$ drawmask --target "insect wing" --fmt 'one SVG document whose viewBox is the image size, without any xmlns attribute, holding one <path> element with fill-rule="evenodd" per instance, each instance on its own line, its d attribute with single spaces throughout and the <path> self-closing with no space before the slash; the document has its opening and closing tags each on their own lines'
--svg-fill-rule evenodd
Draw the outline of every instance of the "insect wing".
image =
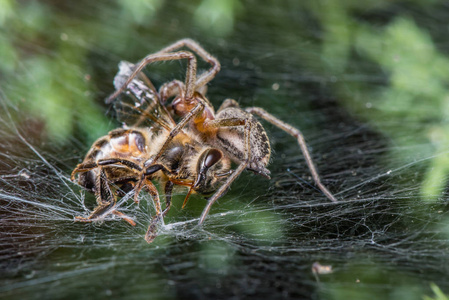
<svg viewBox="0 0 449 300">
<path fill-rule="evenodd" d="M 169 130 L 176 125 L 166 108 L 160 102 L 159 95 L 149 79 L 145 75 L 141 73 L 130 81 L 119 97 L 115 100 L 114 107 L 119 121 L 130 127 L 150 127 L 156 125 Z M 128 62 L 122 61 L 119 65 L 119 71 L 114 79 L 114 85 L 117 91 L 122 87 L 134 71 L 134 65 Z"/>
</svg>

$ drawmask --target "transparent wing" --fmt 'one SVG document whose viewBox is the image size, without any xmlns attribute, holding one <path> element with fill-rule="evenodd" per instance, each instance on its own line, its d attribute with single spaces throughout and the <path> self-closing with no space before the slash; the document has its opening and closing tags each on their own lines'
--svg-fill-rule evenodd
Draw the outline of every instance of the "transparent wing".
<svg viewBox="0 0 449 300">
<path fill-rule="evenodd" d="M 124 90 L 120 96 L 115 100 L 114 105 L 118 120 L 130 127 L 141 127 L 145 126 L 150 127 L 155 125 L 166 129 L 171 130 L 176 124 L 165 106 L 161 104 L 159 96 L 151 81 L 145 75 L 141 73 L 132 80 Z M 114 85 L 116 90 L 120 89 L 133 72 L 134 68 L 134 64 L 123 61 L 119 65 L 119 70 L 114 79 Z"/>
</svg>

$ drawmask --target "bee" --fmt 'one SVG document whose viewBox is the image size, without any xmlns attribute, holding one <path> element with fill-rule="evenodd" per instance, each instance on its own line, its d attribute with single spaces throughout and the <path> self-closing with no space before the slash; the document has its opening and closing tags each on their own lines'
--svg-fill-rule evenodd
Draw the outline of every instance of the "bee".
<svg viewBox="0 0 449 300">
<path fill-rule="evenodd" d="M 134 192 L 134 200 L 137 204 L 139 200 L 139 194 L 143 189 L 150 194 L 155 204 L 156 214 L 153 218 L 146 233 L 145 238 L 148 243 L 152 242 L 156 236 L 156 226 L 168 212 L 171 206 L 172 189 L 176 185 L 188 187 L 189 191 L 183 203 L 184 208 L 191 193 L 209 194 L 215 191 L 227 178 L 231 173 L 231 160 L 219 149 L 203 143 L 201 137 L 188 128 L 177 130 L 176 135 L 172 135 L 173 130 L 178 126 L 165 107 L 161 103 L 159 96 L 149 80 L 143 74 L 129 82 L 125 91 L 127 98 L 117 103 L 115 107 L 120 120 L 129 125 L 112 131 L 97 140 L 90 149 L 82 163 L 73 170 L 71 178 L 96 196 L 97 206 L 88 217 L 77 217 L 76 221 L 89 222 L 104 219 L 108 214 L 113 214 L 125 220 L 132 225 L 136 225 L 133 219 L 120 212 L 116 207 L 117 197 L 122 196 L 129 192 Z M 121 86 L 131 73 L 133 65 L 122 61 L 118 74 L 115 78 L 115 85 Z M 165 188 L 166 209 L 162 210 L 158 191 L 152 181 L 157 181 Z"/>
<path fill-rule="evenodd" d="M 269 178 L 270 173 L 267 168 L 271 152 L 270 143 L 264 128 L 254 116 L 257 116 L 272 124 L 295 138 L 301 150 L 316 185 L 330 201 L 337 202 L 337 200 L 321 181 L 317 170 L 309 152 L 303 135 L 300 130 L 282 121 L 258 106 L 242 109 L 234 99 L 226 99 L 216 113 L 205 94 L 207 85 L 216 75 L 220 70 L 220 62 L 192 39 L 183 39 L 153 54 L 148 55 L 135 65 L 127 78 L 121 78 L 120 83 L 116 82 L 116 91 L 105 102 L 110 103 L 123 92 L 129 91 L 130 87 L 135 78 L 142 77 L 142 69 L 153 62 L 164 61 L 187 60 L 187 69 L 185 82 L 174 80 L 162 85 L 158 91 L 151 85 L 150 89 L 159 96 L 161 106 L 165 107 L 172 117 L 179 116 L 179 121 L 171 130 L 163 146 L 159 148 L 159 156 L 166 151 L 167 145 L 181 133 L 188 129 L 197 136 L 203 144 L 218 150 L 222 153 L 223 158 L 229 159 L 238 165 L 209 199 L 199 219 L 199 224 L 203 223 L 213 205 L 228 189 L 232 183 L 245 169 Z M 205 72 L 197 75 L 197 56 L 212 66 Z M 171 104 L 167 102 L 172 99 Z M 190 50 L 181 50 L 185 48 Z"/>
</svg>

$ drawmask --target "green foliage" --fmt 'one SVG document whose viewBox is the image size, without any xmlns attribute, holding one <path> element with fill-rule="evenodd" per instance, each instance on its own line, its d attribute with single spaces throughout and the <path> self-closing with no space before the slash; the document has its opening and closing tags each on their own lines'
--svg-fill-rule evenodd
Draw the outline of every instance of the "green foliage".
<svg viewBox="0 0 449 300">
<path fill-rule="evenodd" d="M 164 1 L 165 0 L 117 0 L 122 10 L 122 14 L 125 18 L 134 23 L 141 24 L 151 21 L 154 16 L 161 7 Z"/>
<path fill-rule="evenodd" d="M 239 0 L 203 0 L 196 10 L 194 15 L 195 23 L 204 31 L 211 35 L 225 36 L 230 34 L 233 30 L 235 15 L 243 8 Z"/>
<path fill-rule="evenodd" d="M 445 295 L 437 285 L 433 283 L 432 282 L 430 286 L 435 296 L 434 297 L 424 296 L 423 295 L 423 300 L 448 300 L 449 298 L 447 295 Z"/>
<path fill-rule="evenodd" d="M 355 33 L 354 46 L 358 54 L 371 60 L 379 65 L 388 78 L 388 84 L 379 86 L 365 85 L 358 86 L 359 93 L 345 93 L 345 102 L 348 107 L 368 120 L 371 124 L 390 137 L 397 146 L 399 152 L 393 153 L 401 161 L 414 155 L 416 159 L 426 157 L 433 157 L 430 162 L 431 166 L 426 173 L 421 190 L 424 199 L 434 199 L 439 196 L 446 185 L 449 169 L 447 150 L 449 145 L 447 141 L 449 134 L 447 125 L 449 92 L 446 87 L 449 80 L 449 59 L 438 51 L 428 33 L 419 27 L 410 18 L 398 17 L 381 31 L 365 25 L 359 26 Z M 408 149 L 413 150 L 414 145 L 422 145 L 422 157 L 417 153 L 406 153 Z M 388 120 L 394 120 L 398 122 L 398 126 L 392 126 Z M 418 128 L 412 132 L 410 130 L 409 123 L 411 123 Z"/>
<path fill-rule="evenodd" d="M 52 31 L 52 23 L 51 12 L 48 7 L 37 2 L 28 2 L 10 9 L 9 14 L 21 19 L 13 19 L 5 25 L 8 34 L 0 35 L 0 53 L 2 57 L 0 68 L 6 78 L 7 84 L 3 85 L 4 91 L 9 99 L 21 106 L 34 117 L 45 122 L 46 128 L 45 135 L 55 143 L 65 143 L 74 133 L 76 123 L 90 142 L 108 130 L 107 120 L 95 102 L 90 91 L 92 87 L 87 79 L 90 71 L 86 63 L 86 50 L 75 44 L 67 42 L 68 35 L 63 31 L 72 32 L 69 22 L 62 25 L 59 32 Z M 48 48 L 50 52 L 42 52 L 39 47 Z M 32 45 L 31 51 L 23 51 Z"/>
<path fill-rule="evenodd" d="M 368 258 L 359 259 L 347 262 L 343 272 L 337 272 L 320 276 L 320 294 L 323 299 L 333 299 L 337 300 L 350 299 L 373 299 L 374 294 L 376 299 L 403 299 L 416 300 L 421 299 L 423 293 L 423 288 L 417 280 L 400 271 L 395 271 L 391 272 L 382 262 L 376 262 L 372 261 Z"/>
</svg>

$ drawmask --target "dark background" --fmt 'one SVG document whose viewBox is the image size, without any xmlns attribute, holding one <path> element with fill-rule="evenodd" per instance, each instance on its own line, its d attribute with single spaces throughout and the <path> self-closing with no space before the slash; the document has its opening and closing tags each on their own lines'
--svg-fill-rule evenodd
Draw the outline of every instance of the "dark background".
<svg viewBox="0 0 449 300">
<path fill-rule="evenodd" d="M 241 1 L 235 0 L 211 1 L 120 0 L 110 1 L 4 1 L 0 5 L 0 298 L 11 299 L 107 298 L 146 299 L 261 299 L 447 299 L 442 293 L 449 293 L 447 181 L 449 170 L 449 103 L 448 4 L 444 1 Z M 303 131 L 323 181 L 340 201 L 334 205 L 314 185 L 296 141 L 271 125 L 265 125 L 272 142 L 271 180 L 245 173 L 234 183 L 228 194 L 215 204 L 202 229 L 194 226 L 207 200 L 193 196 L 185 210 L 180 209 L 186 190 L 178 190 L 170 213 L 156 240 L 148 246 L 143 237 L 153 212 L 149 198 L 138 207 L 128 200 L 121 210 L 136 218 L 137 227 L 111 217 L 98 224 L 74 223 L 74 216 L 87 215 L 96 201 L 69 180 L 69 175 L 96 139 L 119 125 L 104 100 L 113 90 L 112 82 L 120 60 L 136 62 L 146 55 L 187 36 L 195 40 L 220 60 L 223 69 L 209 85 L 208 97 L 217 108 L 225 98 L 234 98 L 243 106 L 259 106 Z M 156 86 L 175 78 L 184 80 L 185 64 L 177 62 L 152 65 L 149 74 Z M 314 275 L 311 265 L 316 262 L 332 267 L 333 273 Z"/>
</svg>

